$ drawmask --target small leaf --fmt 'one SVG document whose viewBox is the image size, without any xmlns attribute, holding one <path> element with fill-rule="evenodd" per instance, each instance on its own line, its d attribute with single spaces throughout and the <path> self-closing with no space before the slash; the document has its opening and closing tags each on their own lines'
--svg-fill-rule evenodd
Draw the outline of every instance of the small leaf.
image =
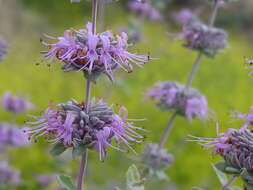
<svg viewBox="0 0 253 190">
<path fill-rule="evenodd" d="M 144 180 L 142 179 L 141 178 L 140 174 L 136 166 L 135 165 L 131 165 L 133 166 L 130 166 L 126 174 L 127 190 L 144 190 Z"/>
<path fill-rule="evenodd" d="M 71 178 L 68 176 L 60 175 L 62 176 L 58 176 L 57 179 L 59 183 L 59 185 L 63 188 L 67 190 L 76 190 L 76 188 L 74 184 L 72 182 Z"/>
<path fill-rule="evenodd" d="M 55 145 L 54 146 L 50 151 L 50 154 L 53 156 L 58 156 L 64 152 L 67 148 L 60 142 Z"/>
<path fill-rule="evenodd" d="M 219 180 L 222 185 L 225 185 L 227 181 L 228 180 L 226 175 L 223 171 L 224 167 L 225 169 L 224 164 L 226 163 L 222 162 L 218 162 L 220 163 L 212 164 L 212 165 L 215 172 Z"/>
<path fill-rule="evenodd" d="M 80 145 L 77 147 L 73 147 L 72 152 L 72 158 L 75 160 L 77 157 L 82 156 L 87 149 L 85 145 Z"/>
<path fill-rule="evenodd" d="M 231 167 L 226 167 L 225 170 L 226 173 L 231 174 L 240 174 L 241 172 L 239 169 Z"/>
</svg>

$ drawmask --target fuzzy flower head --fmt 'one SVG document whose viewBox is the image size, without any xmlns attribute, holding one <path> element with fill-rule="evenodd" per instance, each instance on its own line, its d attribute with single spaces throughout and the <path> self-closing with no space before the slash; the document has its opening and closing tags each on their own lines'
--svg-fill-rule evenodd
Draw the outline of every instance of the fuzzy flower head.
<svg viewBox="0 0 253 190">
<path fill-rule="evenodd" d="M 13 168 L 12 168 L 7 164 L 9 163 L 4 162 L 0 162 L 0 185 L 17 185 L 21 183 L 20 174 L 20 172 L 18 171 L 13 170 Z"/>
<path fill-rule="evenodd" d="M 200 21 L 196 15 L 191 11 L 187 9 L 183 9 L 179 11 L 172 14 L 173 19 L 178 23 L 181 25 L 190 25 L 195 23 L 199 23 Z"/>
<path fill-rule="evenodd" d="M 156 87 L 148 90 L 148 96 L 156 101 L 159 108 L 166 110 L 172 111 L 184 116 L 191 120 L 196 117 L 202 120 L 206 120 L 208 117 L 208 111 L 209 113 L 208 104 L 206 98 L 197 91 L 196 89 L 192 88 L 187 88 L 183 85 L 173 81 L 168 81 L 164 82 L 160 82 L 156 84 Z"/>
<path fill-rule="evenodd" d="M 0 123 L 0 152 L 4 151 L 8 146 L 19 147 L 24 146 L 28 144 L 28 136 L 20 129 L 17 126 L 9 124 L 10 123 Z"/>
<path fill-rule="evenodd" d="M 67 30 L 62 37 L 54 38 L 57 41 L 54 43 L 50 43 L 42 42 L 49 49 L 43 52 L 45 59 L 44 61 L 48 61 L 51 62 L 55 60 L 59 60 L 64 63 L 61 69 L 66 72 L 71 71 L 85 71 L 85 73 L 97 75 L 104 73 L 111 78 L 114 70 L 121 68 L 122 69 L 130 73 L 133 69 L 133 65 L 141 66 L 149 60 L 149 55 L 138 55 L 131 53 L 127 50 L 129 46 L 128 41 L 128 37 L 126 33 L 121 33 L 121 35 L 114 35 L 111 31 L 107 31 L 102 33 L 94 34 L 92 32 L 92 24 L 88 23 L 85 29 L 79 30 Z"/>
<path fill-rule="evenodd" d="M 127 5 L 130 10 L 136 13 L 142 17 L 144 17 L 153 21 L 161 20 L 162 18 L 162 16 L 160 12 L 148 2 L 141 2 L 134 0 L 130 0 Z"/>
<path fill-rule="evenodd" d="M 144 164 L 144 168 L 148 171 L 149 175 L 157 175 L 158 178 L 160 173 L 161 174 L 166 169 L 170 167 L 174 160 L 174 158 L 172 154 L 168 153 L 169 152 L 165 149 L 161 149 L 157 144 L 154 144 L 148 143 L 145 147 L 143 152 L 141 156 L 143 158 L 141 159 L 143 166 Z"/>
<path fill-rule="evenodd" d="M 4 40 L 5 39 L 0 36 L 0 60 L 1 62 L 4 58 L 4 56 L 7 52 L 7 46 L 8 46 L 6 41 Z"/>
<path fill-rule="evenodd" d="M 183 31 L 178 37 L 184 40 L 185 41 L 184 46 L 190 49 L 199 51 L 203 53 L 207 56 L 210 57 L 214 57 L 216 54 L 221 52 L 221 50 L 227 47 L 227 34 L 224 30 L 212 27 L 210 27 L 204 24 L 200 23 L 195 23 L 190 25 L 184 26 Z"/>
<path fill-rule="evenodd" d="M 234 168 L 239 169 L 245 169 L 248 171 L 253 171 L 253 135 L 252 131 L 246 128 L 243 128 L 239 129 L 229 129 L 224 133 L 220 134 L 215 138 L 205 138 L 195 137 L 200 144 L 205 147 L 210 148 L 214 148 L 214 149 L 213 153 L 221 155 L 224 159 L 227 165 Z"/>
<path fill-rule="evenodd" d="M 43 135 L 47 136 L 52 143 L 61 143 L 66 147 L 71 147 L 75 148 L 80 146 L 84 146 L 91 149 L 99 152 L 100 160 L 103 161 L 106 155 L 106 150 L 109 146 L 115 149 L 125 151 L 117 147 L 122 143 L 131 148 L 131 143 L 140 143 L 144 138 L 135 131 L 143 129 L 134 126 L 127 118 L 127 111 L 123 106 L 119 106 L 118 113 L 114 113 L 112 107 L 108 107 L 102 100 L 92 101 L 88 112 L 84 111 L 86 110 L 83 104 L 78 104 L 76 101 L 72 100 L 66 103 L 53 107 L 49 107 L 42 116 L 38 118 L 36 122 L 30 122 L 34 127 L 27 131 L 31 136 L 31 138 L 36 138 Z M 115 141 L 117 145 L 115 146 L 111 143 Z"/>
<path fill-rule="evenodd" d="M 35 108 L 33 107 L 35 106 L 28 101 L 28 100 L 20 98 L 21 97 L 11 95 L 11 93 L 7 91 L 7 92 L 4 93 L 2 97 L 2 106 L 5 110 L 13 113 L 18 114 L 25 112 L 27 110 Z"/>
</svg>

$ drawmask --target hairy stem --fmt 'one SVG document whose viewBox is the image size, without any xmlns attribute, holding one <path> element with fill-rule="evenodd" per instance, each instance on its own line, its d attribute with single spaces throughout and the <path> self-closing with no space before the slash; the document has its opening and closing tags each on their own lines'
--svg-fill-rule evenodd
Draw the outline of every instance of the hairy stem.
<svg viewBox="0 0 253 190">
<path fill-rule="evenodd" d="M 227 190 L 230 185 L 236 180 L 238 176 L 234 175 L 236 176 L 234 176 L 228 180 L 226 184 L 220 189 L 222 190 Z"/>
<path fill-rule="evenodd" d="M 77 190 L 82 190 L 83 178 L 86 176 L 84 175 L 86 170 L 88 157 L 88 150 L 86 150 L 82 156 L 79 171 L 77 185 Z M 84 105 L 86 113 L 87 112 L 89 111 L 90 98 L 91 84 L 90 74 L 88 74 L 86 85 L 85 96 Z M 92 33 L 95 34 L 96 32 L 96 28 L 97 14 L 98 0 L 93 0 L 92 3 Z"/>
<path fill-rule="evenodd" d="M 168 138 L 173 127 L 173 125 L 176 119 L 177 115 L 176 111 L 171 117 L 168 122 L 168 124 L 160 140 L 159 145 L 160 150 L 165 144 Z M 201 62 L 202 54 L 203 56 L 202 52 L 199 52 L 192 67 L 191 71 L 187 79 L 186 85 L 185 85 L 187 89 L 191 84 L 198 68 Z M 213 8 L 212 11 L 209 23 L 209 27 L 211 27 L 213 26 L 216 19 L 219 6 L 218 1 L 219 0 L 214 0 Z"/>
</svg>

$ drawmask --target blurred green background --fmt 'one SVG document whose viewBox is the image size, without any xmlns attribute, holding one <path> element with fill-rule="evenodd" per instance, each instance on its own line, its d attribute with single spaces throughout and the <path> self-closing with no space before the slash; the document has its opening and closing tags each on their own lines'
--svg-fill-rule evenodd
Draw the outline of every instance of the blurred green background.
<svg viewBox="0 0 253 190">
<path fill-rule="evenodd" d="M 6 37 L 10 44 L 9 52 L 4 61 L 0 63 L 0 94 L 7 90 L 23 95 L 29 95 L 32 102 L 37 106 L 37 110 L 30 113 L 35 115 L 46 108 L 50 100 L 56 103 L 65 102 L 72 98 L 83 101 L 85 82 L 81 73 L 64 73 L 60 71 L 59 64 L 53 64 L 50 69 L 44 64 L 40 66 L 35 65 L 41 58 L 40 52 L 43 48 L 39 41 L 43 33 L 58 36 L 62 35 L 63 31 L 69 28 L 80 28 L 90 20 L 91 9 L 90 2 L 70 4 L 68 0 L 2 0 L 0 4 L 0 33 Z M 180 42 L 172 41 L 167 34 L 168 31 L 174 32 L 178 29 L 169 20 L 165 22 L 151 22 L 145 21 L 144 30 L 145 40 L 131 49 L 143 53 L 150 52 L 152 56 L 159 59 L 146 64 L 143 69 L 137 68 L 131 75 L 119 71 L 115 78 L 115 83 L 111 84 L 105 77 L 100 79 L 92 89 L 92 95 L 98 97 L 107 97 L 112 88 L 109 102 L 122 104 L 128 108 L 130 114 L 129 118 L 147 118 L 145 122 L 136 123 L 148 130 L 146 142 L 157 142 L 167 123 L 170 113 L 162 112 L 149 100 L 145 96 L 145 91 L 157 81 L 170 80 L 186 81 L 187 76 L 196 56 L 196 52 L 192 52 L 182 47 Z M 253 92 L 252 83 L 252 78 L 247 76 L 247 71 L 244 67 L 244 56 L 250 57 L 252 50 L 252 43 L 248 32 L 253 28 L 246 24 L 247 29 L 243 26 L 233 24 L 239 21 L 232 19 L 223 23 L 222 18 L 217 23 L 222 27 L 228 29 L 230 48 L 226 49 L 224 53 L 217 56 L 215 60 L 204 58 L 193 83 L 209 100 L 209 105 L 215 112 L 215 117 L 220 123 L 221 130 L 231 127 L 239 128 L 241 123 L 231 122 L 230 111 L 235 109 L 246 113 L 250 105 Z M 170 182 L 149 183 L 146 190 L 165 190 L 169 184 L 174 184 L 179 189 L 188 190 L 195 186 L 200 186 L 207 190 L 218 190 L 220 186 L 210 164 L 220 159 L 211 156 L 210 151 L 204 150 L 195 143 L 187 142 L 187 134 L 209 137 L 215 136 L 215 128 L 213 123 L 205 123 L 195 120 L 191 124 L 183 118 L 179 117 L 176 122 L 173 131 L 166 148 L 175 155 L 175 162 L 168 171 Z M 10 149 L 7 155 L 0 156 L 7 160 L 16 168 L 21 170 L 21 175 L 24 180 L 25 184 L 15 189 L 30 190 L 40 189 L 36 182 L 36 177 L 42 174 L 59 173 L 75 176 L 78 170 L 79 160 L 72 160 L 70 153 L 65 153 L 58 158 L 51 157 L 48 152 L 50 146 L 40 138 L 39 143 L 19 149 Z M 109 150 L 107 159 L 104 163 L 100 163 L 96 152 L 90 152 L 86 185 L 88 190 L 113 190 L 114 185 L 123 187 L 126 169 L 134 162 L 130 159 L 135 155 L 131 153 L 125 154 Z M 105 29 L 124 27 L 133 16 L 124 9 L 122 3 L 115 3 L 106 5 Z M 166 14 L 178 8 L 188 6 L 186 3 L 176 4 L 171 3 Z M 0 115 L 0 121 L 10 121 L 13 116 L 1 110 Z M 20 115 L 17 119 L 20 125 L 28 119 L 28 115 Z M 231 14 L 229 6 L 219 12 L 225 17 Z M 144 145 L 139 145 L 135 148 L 140 151 Z M 231 8 L 237 10 L 239 2 Z M 206 4 L 199 4 L 202 6 L 208 8 Z M 228 15 L 223 13 L 227 11 Z"/>
</svg>

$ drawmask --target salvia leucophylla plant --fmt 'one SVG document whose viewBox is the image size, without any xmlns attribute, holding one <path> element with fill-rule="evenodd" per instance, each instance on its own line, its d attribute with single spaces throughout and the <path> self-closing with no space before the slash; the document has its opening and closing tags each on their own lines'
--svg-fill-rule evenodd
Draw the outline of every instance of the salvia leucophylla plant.
<svg viewBox="0 0 253 190">
<path fill-rule="evenodd" d="M 161 137 L 159 142 L 157 146 L 162 150 L 167 140 L 176 119 L 177 115 L 182 115 L 191 120 L 196 117 L 203 120 L 206 120 L 209 112 L 208 105 L 206 98 L 202 95 L 196 89 L 190 88 L 190 86 L 196 73 L 197 69 L 201 63 L 201 59 L 203 55 L 207 55 L 207 52 L 218 53 L 220 52 L 215 50 L 220 49 L 220 46 L 216 46 L 217 41 L 216 30 L 213 26 L 215 22 L 217 14 L 218 9 L 220 5 L 219 0 L 213 0 L 213 6 L 211 15 L 210 20 L 208 25 L 201 23 L 199 19 L 192 13 L 188 12 L 178 13 L 182 15 L 176 15 L 177 19 L 183 26 L 183 28 L 188 28 L 184 32 L 183 36 L 190 37 L 186 40 L 186 44 L 195 46 L 197 44 L 201 44 L 201 48 L 202 49 L 198 48 L 198 54 L 193 65 L 190 73 L 188 77 L 185 86 L 177 82 L 170 82 L 172 81 L 158 83 L 159 85 L 154 89 L 148 92 L 149 96 L 157 101 L 159 107 L 173 112 L 170 118 L 167 126 L 164 132 Z M 192 26 L 199 28 L 199 26 L 206 28 L 205 32 L 199 31 L 192 30 Z M 223 37 L 221 43 L 225 42 L 226 34 L 222 32 L 224 35 L 224 40 Z M 190 48 L 191 50 L 196 48 Z M 220 32 L 222 30 L 217 30 Z M 175 18 L 175 15 L 172 16 Z M 149 167 L 152 169 L 152 166 Z"/>
<path fill-rule="evenodd" d="M 8 47 L 7 42 L 1 35 L 0 37 L 0 61 L 2 61 L 3 60 L 5 55 L 7 52 L 7 45 Z"/>
<path fill-rule="evenodd" d="M 86 79 L 86 92 L 84 102 L 79 103 L 73 100 L 55 106 L 51 105 L 47 108 L 43 115 L 39 117 L 34 117 L 35 121 L 28 122 L 33 127 L 25 131 L 30 135 L 31 139 L 35 139 L 41 136 L 46 136 L 47 139 L 55 145 L 51 151 L 52 155 L 59 155 L 67 149 L 72 147 L 73 156 L 82 156 L 78 174 L 76 188 L 68 177 L 62 176 L 58 177 L 60 184 L 64 187 L 68 186 L 72 189 L 82 190 L 83 178 L 87 166 L 88 150 L 98 151 L 101 162 L 105 159 L 108 146 L 117 150 L 126 151 L 120 147 L 123 143 L 132 150 L 131 144 L 141 142 L 143 137 L 135 131 L 143 129 L 134 126 L 131 120 L 127 119 L 127 110 L 122 106 L 118 106 L 118 110 L 116 113 L 113 106 L 109 106 L 100 99 L 94 99 L 90 100 L 90 94 L 92 82 L 95 82 L 101 74 L 105 74 L 112 80 L 113 74 L 115 70 L 120 69 L 130 72 L 133 70 L 133 65 L 141 66 L 149 60 L 149 55 L 138 55 L 128 51 L 128 37 L 126 33 L 119 34 L 115 34 L 111 31 L 97 33 L 96 28 L 98 0 L 92 0 L 92 22 L 89 22 L 84 29 L 77 30 L 71 29 L 64 32 L 64 36 L 55 38 L 47 36 L 56 42 L 50 43 L 42 42 L 48 49 L 42 52 L 45 58 L 44 63 L 45 61 L 52 62 L 56 60 L 63 64 L 62 71 L 82 71 Z M 73 0 L 71 2 L 81 2 Z"/>
<path fill-rule="evenodd" d="M 15 95 L 10 95 L 12 94 L 8 91 L 7 91 L 3 94 L 2 99 L 2 106 L 5 110 L 15 114 L 19 114 L 23 113 L 28 110 L 36 108 L 35 107 L 31 102 L 24 98 L 19 97 Z"/>
<path fill-rule="evenodd" d="M 164 82 L 161 82 L 157 83 L 155 88 L 149 89 L 147 95 L 156 101 L 159 108 L 163 110 L 171 111 L 172 112 L 176 112 L 180 115 L 184 116 L 188 119 L 191 120 L 196 117 L 202 120 L 206 120 L 208 117 L 208 111 L 209 113 L 208 104 L 206 99 L 201 93 L 200 95 L 199 91 L 193 88 L 187 88 L 183 85 L 177 82 L 173 81 L 168 81 Z"/>
</svg>

